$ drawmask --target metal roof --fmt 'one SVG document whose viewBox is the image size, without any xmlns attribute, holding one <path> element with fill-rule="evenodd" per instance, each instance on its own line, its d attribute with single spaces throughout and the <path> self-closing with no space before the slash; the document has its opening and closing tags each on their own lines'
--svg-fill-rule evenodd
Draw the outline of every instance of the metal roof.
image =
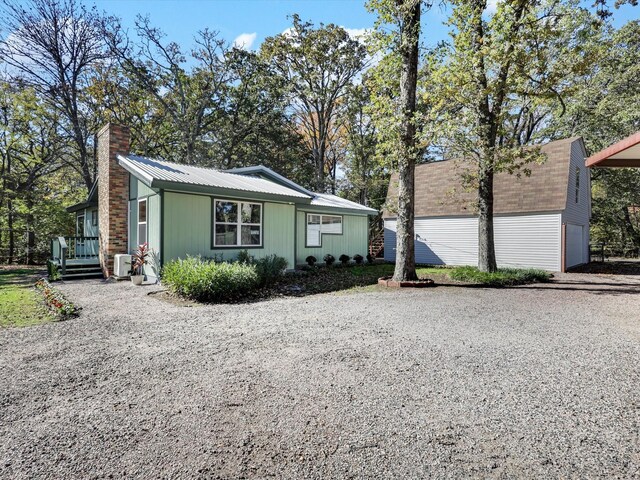
<svg viewBox="0 0 640 480">
<path fill-rule="evenodd" d="M 640 167 L 640 131 L 616 143 L 593 155 L 586 160 L 586 167 Z"/>
<path fill-rule="evenodd" d="M 298 198 L 310 200 L 310 196 L 293 189 L 262 178 L 221 171 L 215 169 L 172 163 L 129 154 L 125 156 L 118 155 L 119 164 L 153 188 L 157 182 L 168 182 L 178 184 L 210 187 Z"/>
<path fill-rule="evenodd" d="M 128 155 L 118 155 L 118 162 L 124 168 L 151 187 L 156 187 L 160 184 L 169 183 L 174 183 L 179 187 L 209 187 L 287 197 L 300 203 L 321 207 L 349 210 L 369 214 L 378 214 L 376 210 L 334 195 L 317 193 L 312 192 L 283 177 L 267 167 L 261 166 L 224 171 L 167 162 L 130 154 Z M 271 179 L 261 178 L 255 174 L 263 174 Z"/>
<path fill-rule="evenodd" d="M 357 210 L 370 214 L 378 214 L 377 210 L 343 198 L 334 195 L 328 194 L 314 193 L 314 197 L 311 201 L 311 205 L 335 208 L 339 208 Z"/>
<path fill-rule="evenodd" d="M 281 175 L 269 168 L 262 165 L 256 165 L 258 166 L 253 166 L 237 168 L 226 170 L 226 172 L 247 175 L 263 175 L 269 177 L 277 183 L 281 183 L 300 192 L 308 195 L 312 197 L 316 194 Z"/>
</svg>

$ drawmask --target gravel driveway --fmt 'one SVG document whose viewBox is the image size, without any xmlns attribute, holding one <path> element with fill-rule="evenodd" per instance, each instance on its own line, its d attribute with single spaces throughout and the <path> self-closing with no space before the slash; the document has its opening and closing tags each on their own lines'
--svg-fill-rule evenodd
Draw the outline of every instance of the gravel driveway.
<svg viewBox="0 0 640 480">
<path fill-rule="evenodd" d="M 85 309 L 78 319 L 28 328 L 0 330 L 0 477 L 5 478 L 194 478 L 419 478 L 506 477 L 547 478 L 640 477 L 640 277 L 566 274 L 550 285 L 503 289 L 443 287 L 414 291 L 372 291 L 287 298 L 241 305 L 179 306 L 147 294 L 156 288 L 86 280 L 60 285 L 67 295 Z"/>
</svg>

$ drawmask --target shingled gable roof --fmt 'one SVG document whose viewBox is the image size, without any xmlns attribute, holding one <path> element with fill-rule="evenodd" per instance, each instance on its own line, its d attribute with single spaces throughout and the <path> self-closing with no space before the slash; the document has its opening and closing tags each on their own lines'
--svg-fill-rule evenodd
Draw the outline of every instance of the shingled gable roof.
<svg viewBox="0 0 640 480">
<path fill-rule="evenodd" d="M 545 163 L 529 165 L 531 176 L 497 173 L 494 179 L 494 214 L 505 214 L 560 211 L 566 209 L 571 152 L 571 145 L 581 137 L 573 137 L 544 144 L 541 149 L 547 156 Z M 459 161 L 449 160 L 416 166 L 415 183 L 416 196 L 415 217 L 472 216 L 476 214 L 475 206 L 477 191 L 466 191 L 461 185 L 461 174 L 474 164 Z M 387 206 L 393 205 L 397 200 L 398 175 L 394 173 L 391 178 L 387 198 Z M 383 214 L 385 218 L 395 218 L 395 213 L 387 207 Z"/>
</svg>

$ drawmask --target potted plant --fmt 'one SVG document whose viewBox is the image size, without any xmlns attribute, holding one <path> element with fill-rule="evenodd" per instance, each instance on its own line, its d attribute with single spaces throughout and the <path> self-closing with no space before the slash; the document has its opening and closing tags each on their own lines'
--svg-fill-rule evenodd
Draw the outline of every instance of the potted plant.
<svg viewBox="0 0 640 480">
<path fill-rule="evenodd" d="M 140 245 L 132 256 L 132 260 L 131 281 L 134 285 L 142 285 L 144 278 L 144 266 L 147 262 L 147 259 L 149 255 L 149 251 L 148 244 L 145 242 L 144 244 Z"/>
</svg>

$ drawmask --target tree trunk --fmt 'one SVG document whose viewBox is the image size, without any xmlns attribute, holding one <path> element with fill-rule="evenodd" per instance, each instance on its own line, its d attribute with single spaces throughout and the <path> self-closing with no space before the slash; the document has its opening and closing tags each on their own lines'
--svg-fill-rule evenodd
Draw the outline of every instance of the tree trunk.
<svg viewBox="0 0 640 480">
<path fill-rule="evenodd" d="M 492 158 L 484 158 L 480 160 L 479 175 L 478 195 L 479 205 L 478 234 L 478 267 L 481 271 L 488 272 L 493 272 L 497 270 L 497 265 L 495 252 L 494 233 L 493 210 L 494 175 Z"/>
<path fill-rule="evenodd" d="M 633 246 L 633 253 L 636 254 L 640 249 L 640 232 L 635 229 L 630 216 L 628 207 L 626 206 L 622 207 L 623 222 L 623 227 L 625 231 L 626 236 L 631 242 Z"/>
<path fill-rule="evenodd" d="M 417 279 L 415 263 L 414 226 L 414 204 L 415 192 L 416 134 L 415 118 L 420 26 L 421 0 L 397 0 L 397 5 L 402 11 L 403 16 L 400 34 L 401 38 L 400 52 L 402 60 L 400 83 L 400 103 L 402 119 L 400 128 L 401 152 L 398 162 L 399 177 L 396 249 L 396 261 L 393 279 L 397 281 L 408 281 Z"/>
<path fill-rule="evenodd" d="M 7 263 L 12 264 L 14 259 L 15 251 L 15 233 L 13 227 L 13 219 L 14 221 L 13 212 L 13 208 L 12 201 L 8 199 L 7 204 L 8 209 L 7 218 L 8 232 L 9 238 Z"/>
<path fill-rule="evenodd" d="M 34 221 L 34 217 L 33 213 L 34 203 L 32 199 L 28 198 L 27 202 L 26 227 L 27 244 L 26 261 L 26 265 L 32 265 L 34 262 L 35 244 Z M 29 188 L 34 188 L 30 186 Z"/>
</svg>

